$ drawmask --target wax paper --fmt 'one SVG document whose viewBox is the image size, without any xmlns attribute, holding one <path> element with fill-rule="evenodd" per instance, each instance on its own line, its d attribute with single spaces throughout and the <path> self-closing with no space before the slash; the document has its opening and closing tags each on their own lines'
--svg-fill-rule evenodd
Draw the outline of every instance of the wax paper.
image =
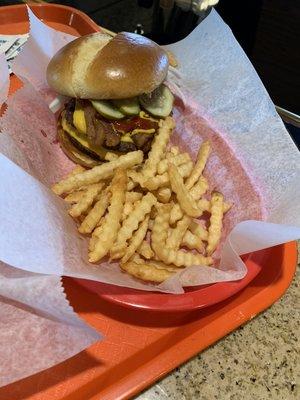
<svg viewBox="0 0 300 400">
<path fill-rule="evenodd" d="M 35 275 L 39 274 L 75 276 L 133 288 L 181 293 L 184 286 L 241 279 L 248 272 L 239 255 L 295 239 L 300 236 L 299 192 L 300 172 L 299 155 L 275 110 L 274 106 L 249 61 L 220 17 L 214 11 L 186 39 L 169 47 L 178 58 L 179 64 L 177 71 L 171 70 L 168 79 L 170 85 L 178 96 L 174 113 L 177 127 L 172 140 L 195 155 L 200 143 L 207 138 L 212 142 L 212 154 L 205 172 L 211 187 L 224 193 L 226 199 L 234 203 L 232 210 L 225 216 L 222 243 L 217 253 L 220 263 L 218 268 L 209 268 L 197 266 L 186 269 L 159 286 L 144 284 L 121 272 L 116 264 L 101 263 L 101 267 L 87 263 L 87 243 L 77 232 L 75 224 L 68 215 L 66 204 L 49 190 L 50 185 L 69 171 L 72 164 L 62 153 L 55 138 L 55 119 L 49 107 L 56 95 L 46 86 L 45 71 L 48 60 L 62 46 L 72 38 L 47 27 L 30 12 L 31 33 L 28 42 L 14 63 L 13 70 L 25 81 L 24 88 L 9 98 L 7 111 L 1 119 L 2 139 L 0 150 L 3 154 L 0 159 L 1 205 L 0 259 L 8 265 L 31 274 L 28 283 L 35 295 Z M 21 157 L 27 162 L 20 165 Z"/>
<path fill-rule="evenodd" d="M 84 323 L 77 315 L 67 301 L 61 282 L 61 276 L 57 275 L 38 274 L 15 268 L 4 263 L 1 256 L 0 266 L 0 387 L 48 368 L 73 356 L 101 338 L 100 334 Z M 29 160 L 18 146 L 11 135 L 0 133 L 0 139 L 1 157 L 6 156 L 21 168 L 29 173 L 34 174 L 33 167 Z M 9 80 L 8 67 L 5 59 L 0 54 L 0 97 L 1 103 L 6 100 L 9 86 Z M 4 195 L 5 187 L 0 184 L 1 212 L 5 213 Z M 17 202 L 22 202 L 22 195 L 11 194 Z M 18 221 L 18 230 L 22 232 L 25 221 Z M 1 228 L 1 235 L 5 235 L 5 223 Z M 22 258 L 22 249 L 14 249 Z M 0 164 L 2 169 L 5 165 L 2 158 Z M 24 259 L 23 268 L 26 263 Z M 26 240 L 30 240 L 30 235 Z"/>
</svg>

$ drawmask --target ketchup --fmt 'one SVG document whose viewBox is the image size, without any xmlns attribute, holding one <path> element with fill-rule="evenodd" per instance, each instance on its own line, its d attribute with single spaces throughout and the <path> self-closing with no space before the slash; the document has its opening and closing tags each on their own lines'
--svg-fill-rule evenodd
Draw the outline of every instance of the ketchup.
<svg viewBox="0 0 300 400">
<path fill-rule="evenodd" d="M 126 133 L 134 130 L 135 129 L 144 129 L 142 130 L 157 129 L 158 127 L 158 122 L 155 122 L 151 120 L 142 118 L 138 116 L 134 117 L 121 120 L 113 121 L 112 123 L 114 126 L 116 130 L 121 131 Z"/>
</svg>

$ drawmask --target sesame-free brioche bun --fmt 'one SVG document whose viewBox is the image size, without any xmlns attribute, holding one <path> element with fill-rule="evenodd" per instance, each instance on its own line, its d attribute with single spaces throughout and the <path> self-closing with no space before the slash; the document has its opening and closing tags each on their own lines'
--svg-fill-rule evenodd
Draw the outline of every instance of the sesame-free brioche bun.
<svg viewBox="0 0 300 400">
<path fill-rule="evenodd" d="M 50 87 L 60 94 L 72 97 L 86 99 L 117 99 L 128 98 L 151 92 L 160 85 L 166 76 L 168 68 L 168 58 L 166 53 L 160 46 L 149 39 L 133 33 L 121 32 L 112 38 L 108 35 L 99 32 L 78 38 L 66 45 L 54 55 L 47 68 L 47 80 Z"/>
</svg>

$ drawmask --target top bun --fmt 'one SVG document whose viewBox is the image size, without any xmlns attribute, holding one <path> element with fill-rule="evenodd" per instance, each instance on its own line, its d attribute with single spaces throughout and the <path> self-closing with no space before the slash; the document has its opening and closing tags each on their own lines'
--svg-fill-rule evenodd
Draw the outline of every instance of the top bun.
<svg viewBox="0 0 300 400">
<path fill-rule="evenodd" d="M 151 92 L 160 85 L 166 76 L 168 68 L 168 58 L 166 53 L 160 46 L 149 39 L 133 33 L 122 32 L 111 38 L 108 34 L 96 33 L 81 37 L 69 43 L 56 53 L 49 63 L 47 70 L 47 80 L 49 85 L 60 94 L 72 97 L 86 99 L 119 99 L 132 97 Z"/>
</svg>

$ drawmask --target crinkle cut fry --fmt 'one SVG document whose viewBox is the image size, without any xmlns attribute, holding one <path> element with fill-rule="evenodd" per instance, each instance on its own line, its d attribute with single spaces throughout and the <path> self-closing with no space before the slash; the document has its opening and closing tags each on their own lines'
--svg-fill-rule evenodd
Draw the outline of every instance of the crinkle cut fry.
<svg viewBox="0 0 300 400">
<path fill-rule="evenodd" d="M 178 220 L 177 226 L 173 229 L 171 231 L 166 241 L 166 247 L 170 249 L 177 250 L 178 250 L 187 230 L 190 224 L 191 220 L 190 216 L 185 215 L 179 222 Z"/>
<path fill-rule="evenodd" d="M 90 184 L 97 183 L 103 179 L 106 179 L 112 176 L 114 172 L 117 168 L 122 168 L 126 169 L 138 164 L 141 164 L 143 160 L 143 151 L 134 151 L 121 156 L 116 160 L 115 160 L 96 166 L 91 169 L 75 175 L 65 179 L 59 182 L 52 187 L 53 192 L 59 195 L 73 191 L 82 187 Z"/>
<path fill-rule="evenodd" d="M 81 190 L 79 191 L 75 191 L 67 195 L 64 199 L 64 201 L 70 204 L 78 203 L 77 202 L 81 199 L 85 192 L 85 190 Z"/>
<path fill-rule="evenodd" d="M 121 169 L 117 169 L 111 183 L 110 188 L 111 195 L 110 204 L 108 208 L 108 213 L 105 218 L 103 225 L 101 225 L 102 230 L 102 234 L 98 239 L 95 244 L 94 249 L 89 255 L 89 262 L 97 262 L 101 260 L 109 251 L 111 247 L 117 236 L 120 226 L 120 222 L 122 214 L 125 197 L 127 182 L 127 175 L 126 170 Z"/>
<path fill-rule="evenodd" d="M 108 206 L 110 197 L 110 193 L 106 190 L 102 192 L 100 197 L 98 201 L 96 202 L 91 211 L 90 211 L 82 222 L 78 229 L 80 233 L 85 234 L 91 233 L 105 213 L 106 210 Z"/>
<path fill-rule="evenodd" d="M 127 247 L 124 255 L 121 260 L 121 263 L 126 263 L 130 258 L 136 251 L 139 248 L 145 237 L 147 232 L 149 219 L 149 214 L 141 223 L 137 230 L 135 231 L 131 240 L 128 247 Z"/>
<path fill-rule="evenodd" d="M 93 184 L 87 187 L 84 194 L 80 200 L 70 208 L 69 213 L 74 218 L 78 217 L 88 209 L 93 203 L 98 194 L 99 194 L 104 186 L 104 182 L 100 182 L 100 183 Z"/>
<path fill-rule="evenodd" d="M 73 176 L 74 176 L 85 171 L 86 170 L 83 166 L 79 165 L 76 165 L 73 169 L 66 177 L 67 178 Z"/>
<path fill-rule="evenodd" d="M 155 283 L 160 283 L 164 281 L 170 277 L 175 273 L 170 271 L 166 269 L 159 269 L 152 264 L 149 264 L 145 262 L 143 264 L 130 261 L 120 265 L 121 269 L 136 278 L 142 279 L 143 281 L 147 281 Z"/>
<path fill-rule="evenodd" d="M 140 201 L 136 206 L 132 212 L 124 222 L 122 226 L 117 235 L 116 242 L 113 246 L 110 251 L 110 255 L 111 259 L 121 258 L 123 256 L 127 246 L 127 242 L 132 235 L 133 232 L 137 229 L 140 222 L 144 219 L 145 215 L 150 214 L 151 208 L 155 205 L 157 201 L 155 197 L 152 193 L 147 193 Z"/>
<path fill-rule="evenodd" d="M 141 199 L 142 197 L 142 193 L 138 192 L 131 191 L 133 192 L 127 192 L 125 197 L 125 201 L 128 202 L 134 202 Z"/>
<path fill-rule="evenodd" d="M 157 170 L 158 164 L 162 158 L 167 146 L 170 137 L 175 126 L 175 122 L 174 122 L 173 118 L 168 116 L 164 120 L 160 120 L 158 132 L 153 141 L 151 149 L 148 155 L 148 159 L 145 162 L 144 169 L 143 167 L 142 173 L 145 179 L 152 177 L 156 174 Z"/>
<path fill-rule="evenodd" d="M 122 214 L 121 221 L 124 221 L 133 210 L 134 208 L 134 203 L 130 201 L 131 202 L 127 202 L 125 201 Z"/>
<path fill-rule="evenodd" d="M 170 181 L 172 190 L 176 195 L 179 204 L 181 208 L 188 216 L 193 217 L 198 217 L 203 213 L 198 207 L 196 201 L 192 197 L 188 190 L 184 184 L 183 179 L 175 165 L 169 164 L 169 169 L 168 167 Z"/>
<path fill-rule="evenodd" d="M 211 265 L 213 261 L 210 257 L 205 257 L 199 254 L 194 254 L 190 252 L 185 252 L 181 250 L 171 250 L 166 248 L 167 233 L 168 231 L 171 206 L 169 205 L 163 205 L 158 208 L 158 213 L 155 219 L 153 228 L 152 233 L 152 247 L 154 251 L 160 260 L 167 264 L 173 264 L 179 267 L 187 267 L 195 265 L 206 266 Z"/>
<path fill-rule="evenodd" d="M 172 225 L 174 224 L 183 217 L 184 213 L 181 209 L 179 204 L 175 204 L 172 209 L 171 211 L 170 218 L 170 224 Z M 205 199 L 201 199 L 197 201 L 197 205 L 199 209 L 202 213 L 206 212 L 210 212 L 211 208 L 211 203 L 209 200 Z M 228 212 L 232 206 L 232 204 L 224 201 L 223 206 L 223 212 L 224 214 Z M 192 194 L 192 190 L 190 193 Z"/>
<path fill-rule="evenodd" d="M 195 184 L 190 190 L 190 193 L 192 197 L 196 200 L 199 200 L 205 193 L 208 189 L 208 184 L 207 180 L 204 176 L 200 176 L 198 180 Z"/>
<path fill-rule="evenodd" d="M 204 245 L 201 239 L 190 231 L 191 230 L 187 230 L 182 240 L 181 245 L 181 246 L 186 247 L 191 250 L 195 249 L 199 252 L 201 253 L 204 252 Z"/>
<path fill-rule="evenodd" d="M 170 200 L 172 193 L 170 188 L 166 187 L 161 187 L 157 190 L 156 195 L 156 196 L 159 202 L 164 203 L 168 203 Z"/>
<path fill-rule="evenodd" d="M 202 240 L 207 241 L 208 239 L 208 232 L 203 226 L 196 222 L 197 221 L 192 220 L 190 224 L 189 228 L 193 234 L 200 238 Z"/>
<path fill-rule="evenodd" d="M 179 153 L 178 155 L 170 157 L 167 156 L 167 158 L 163 159 L 158 163 L 158 167 L 157 170 L 158 174 L 162 174 L 168 171 L 168 164 L 169 162 L 177 166 L 178 166 L 191 161 L 191 159 L 188 153 Z"/>
<path fill-rule="evenodd" d="M 191 174 L 187 179 L 185 184 L 186 184 L 187 189 L 191 189 L 193 186 L 198 180 L 202 173 L 204 169 L 210 153 L 211 149 L 209 141 L 204 141 L 201 146 L 198 152 L 197 159 L 195 165 Z"/>
<path fill-rule="evenodd" d="M 208 244 L 206 249 L 207 255 L 211 255 L 216 249 L 219 243 L 221 236 L 222 230 L 223 208 L 223 195 L 215 191 L 212 195 L 211 204 L 211 208 L 210 225 L 208 229 L 208 241 L 207 239 Z"/>
<path fill-rule="evenodd" d="M 161 175 L 157 175 L 148 179 L 143 182 L 143 187 L 151 191 L 155 190 L 161 187 L 164 187 L 170 185 L 170 182 L 169 175 L 167 172 Z M 193 165 L 192 161 L 183 164 L 178 167 L 179 174 L 184 178 L 186 178 L 190 173 L 192 169 Z"/>
<path fill-rule="evenodd" d="M 139 254 L 143 257 L 147 259 L 150 259 L 154 257 L 154 253 L 149 243 L 145 240 L 143 240 L 141 244 L 137 250 L 138 255 Z"/>
</svg>

